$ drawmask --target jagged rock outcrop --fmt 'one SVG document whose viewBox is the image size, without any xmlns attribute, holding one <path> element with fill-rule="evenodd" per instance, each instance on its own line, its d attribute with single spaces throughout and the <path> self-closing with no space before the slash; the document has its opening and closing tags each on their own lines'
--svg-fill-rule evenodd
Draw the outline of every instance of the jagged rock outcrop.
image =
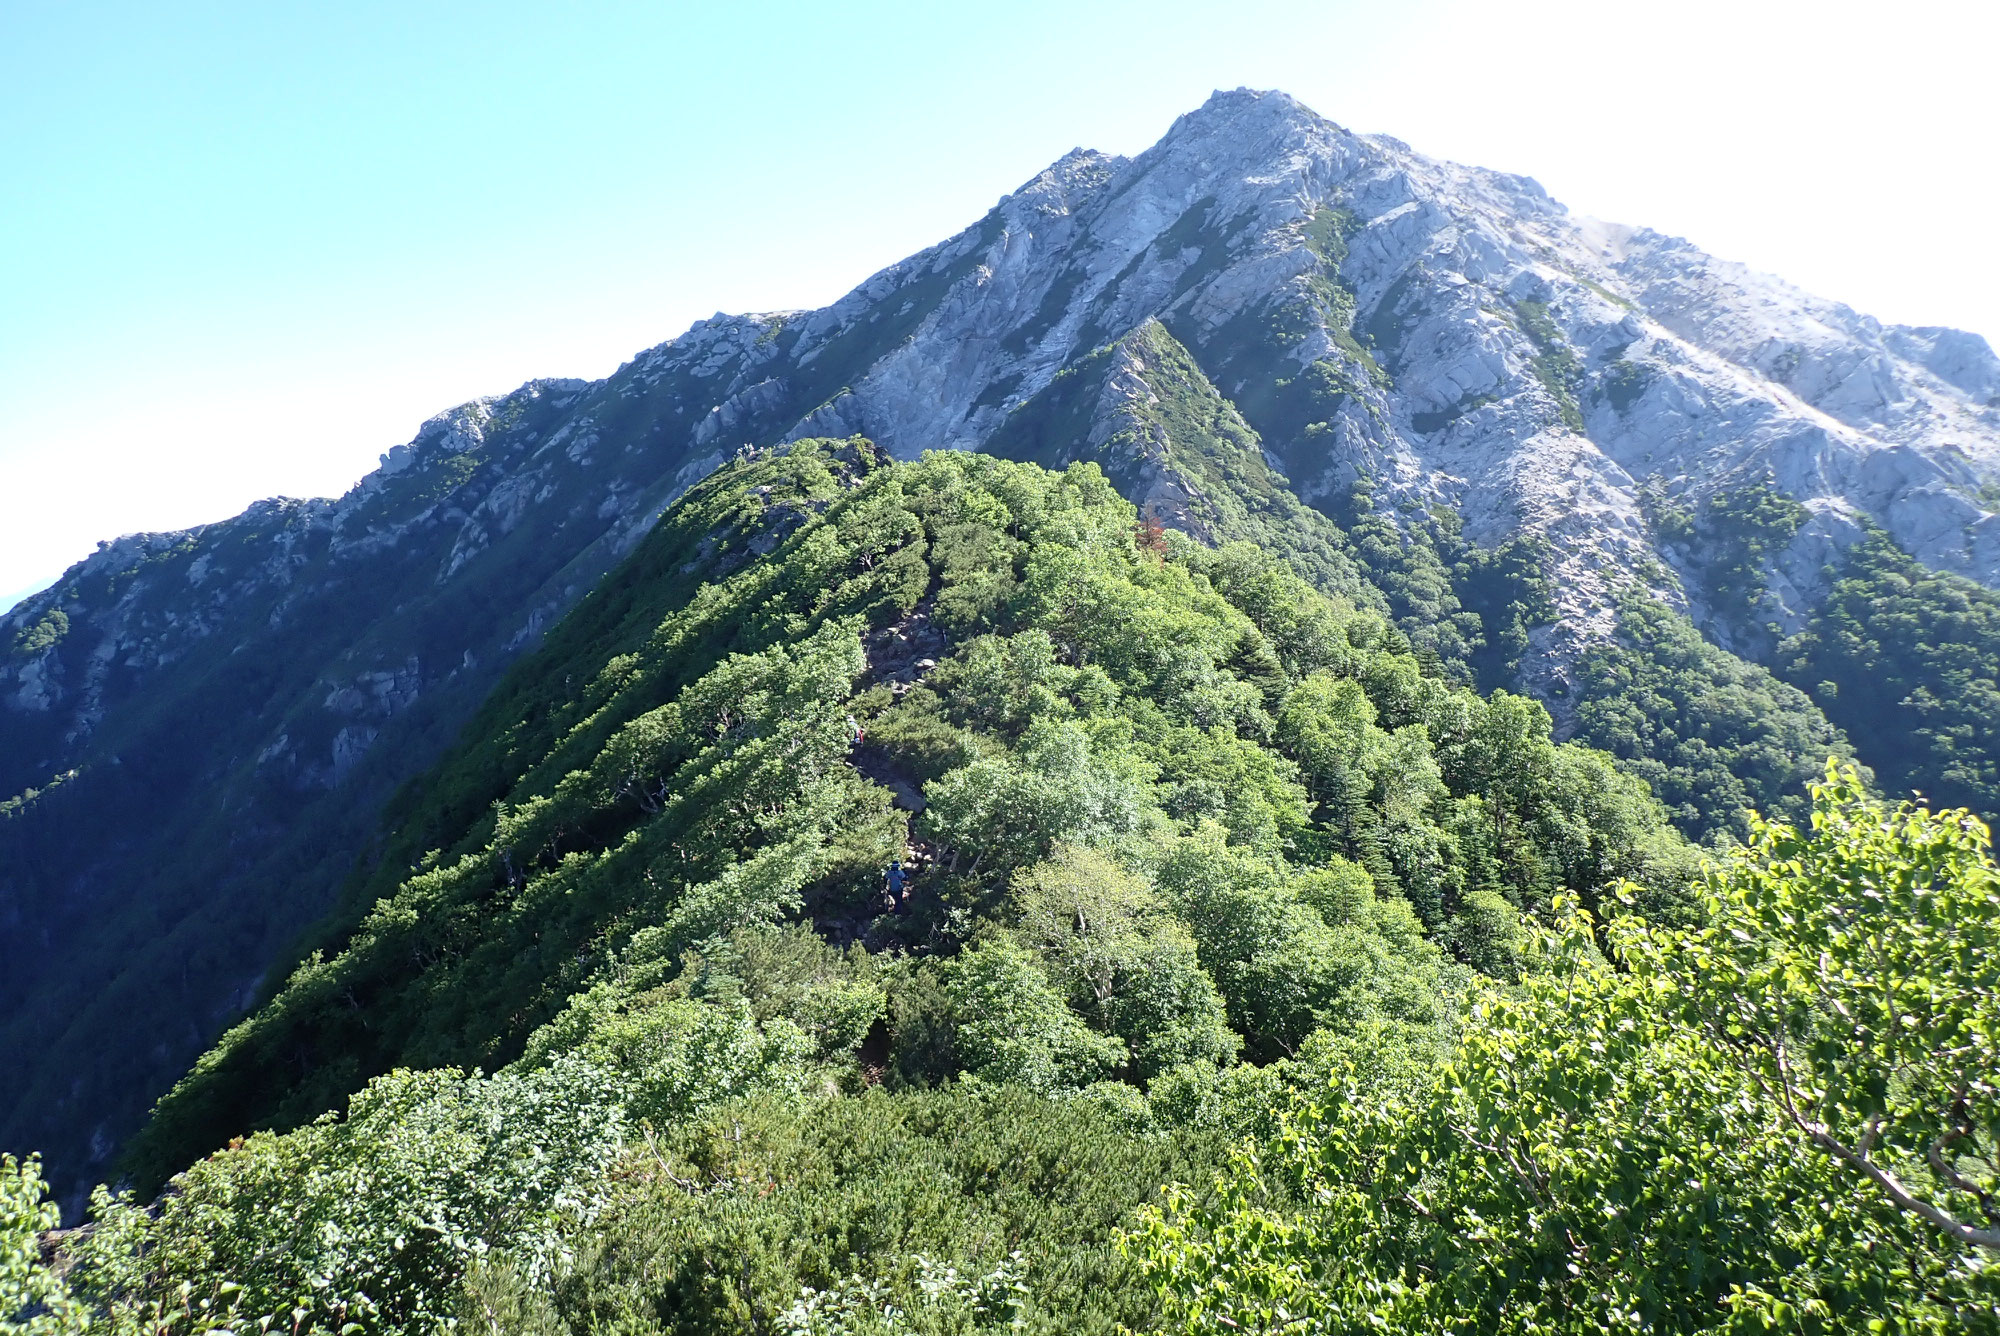
<svg viewBox="0 0 2000 1336">
<path fill-rule="evenodd" d="M 879 273 L 825 310 L 707 319 L 596 383 L 540 382 L 436 417 L 344 498 L 271 502 L 197 531 L 120 538 L 0 621 L 0 1061 L 16 1077 L 0 1100 L 0 1148 L 49 1150 L 71 1184 L 82 1181 L 331 897 L 389 793 L 438 751 L 516 655 L 590 588 L 675 497 L 742 445 L 864 433 L 904 457 L 928 448 L 993 449 L 1056 463 L 1089 457 L 1163 520 L 1202 536 L 1290 543 L 1303 570 L 1359 599 L 1379 601 L 1326 516 L 1358 503 L 1395 524 L 1448 510 L 1473 544 L 1539 536 L 1560 618 L 1535 634 L 1521 677 L 1553 692 L 1579 650 L 1609 634 L 1618 593 L 1636 582 L 1688 612 L 1727 645 L 1749 634 L 1718 597 L 1699 534 L 1711 498 L 1765 485 L 1803 505 L 1807 516 L 1767 560 L 1758 619 L 1790 629 L 1823 591 L 1828 562 L 1874 524 L 1932 566 L 2000 583 L 2000 359 L 1974 334 L 1881 324 L 1660 235 L 1575 218 L 1531 180 L 1428 159 L 1393 139 L 1352 134 L 1279 93 L 1221 92 L 1137 158 L 1071 152 L 957 236 Z"/>
</svg>

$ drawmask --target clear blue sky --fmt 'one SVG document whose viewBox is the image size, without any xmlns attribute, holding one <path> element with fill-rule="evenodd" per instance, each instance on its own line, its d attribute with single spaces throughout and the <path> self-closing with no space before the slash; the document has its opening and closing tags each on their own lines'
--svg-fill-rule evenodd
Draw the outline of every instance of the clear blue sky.
<svg viewBox="0 0 2000 1336">
<path fill-rule="evenodd" d="M 2000 336 L 2000 270 L 1990 258 L 1995 211 L 1994 6 L 1921 1 L 1897 7 L 1745 0 L 1629 5 L 1587 0 L 1236 0 L 1232 3 L 794 4 L 571 3 L 106 3 L 0 0 L 0 608 L 115 533 L 219 519 L 259 496 L 341 491 L 434 410 L 541 375 L 596 375 L 711 312 L 822 305 L 882 265 L 954 231 L 1072 145 L 1137 152 L 1217 86 L 1282 87 L 1352 128 L 1393 133 L 1428 152 L 1533 174 L 1576 211 L 1664 228 L 1896 321 L 1957 324 Z"/>
</svg>

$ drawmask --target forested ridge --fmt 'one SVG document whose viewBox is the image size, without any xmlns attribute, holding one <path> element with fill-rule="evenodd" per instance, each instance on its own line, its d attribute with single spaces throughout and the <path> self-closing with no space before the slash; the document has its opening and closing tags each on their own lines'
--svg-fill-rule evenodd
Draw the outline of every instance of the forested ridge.
<svg viewBox="0 0 2000 1336">
<path fill-rule="evenodd" d="M 942 452 L 900 464 L 860 437 L 744 452 L 696 487 L 497 690 L 452 752 L 392 802 L 377 857 L 266 1003 L 229 1031 L 164 1100 L 126 1160 L 135 1195 L 98 1194 L 94 1226 L 43 1257 L 33 1163 L 0 1171 L 0 1320 L 35 1331 L 965 1331 L 2000 1331 L 2000 1164 L 2000 878 L 1976 816 L 1887 806 L 1828 756 L 1882 763 L 1825 692 L 1718 658 L 1683 623 L 1631 603 L 1615 644 L 1587 665 L 1577 742 L 1557 743 L 1536 700 L 1473 688 L 1532 617 L 1532 582 L 1443 529 L 1396 563 L 1465 607 L 1463 657 L 1416 645 L 1383 608 L 1315 589 L 1289 554 L 1238 541 L 1210 546 L 1144 521 L 1101 471 Z M 1780 676 L 1837 675 L 1868 650 L 1859 632 L 1919 581 L 1865 554 Z M 1389 568 L 1356 525 L 1342 570 Z"/>
</svg>

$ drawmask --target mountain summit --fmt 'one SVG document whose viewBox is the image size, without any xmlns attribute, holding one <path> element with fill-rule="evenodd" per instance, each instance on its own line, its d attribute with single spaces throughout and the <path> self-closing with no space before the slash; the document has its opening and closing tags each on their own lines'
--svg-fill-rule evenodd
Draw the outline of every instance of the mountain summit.
<svg viewBox="0 0 2000 1336">
<path fill-rule="evenodd" d="M 1886 325 L 1655 233 L 1575 218 L 1532 180 L 1428 159 L 1394 139 L 1350 133 L 1279 92 L 1219 92 L 1136 158 L 1072 151 L 953 238 L 882 271 L 824 310 L 712 317 L 596 382 L 546 381 L 439 415 L 338 501 L 272 501 L 195 531 L 121 537 L 0 621 L 0 1062 L 19 1076 L 0 1105 L 0 1147 L 46 1149 L 68 1185 L 88 1180 L 197 1051 L 255 1000 L 358 869 L 397 787 L 436 758 L 519 656 L 637 546 L 672 501 L 747 447 L 859 434 L 907 460 L 929 449 L 980 450 L 1055 465 L 1090 459 L 1159 522 L 1207 541 L 1260 541 L 1323 589 L 1392 616 L 1438 671 L 1532 691 L 1569 727 L 1634 593 L 1687 618 L 1712 641 L 1700 655 L 1768 657 L 1826 602 L 1848 551 L 1883 536 L 1928 569 L 2000 584 L 2000 361 L 1982 338 L 1959 331 Z M 1795 754 L 1835 737 L 1815 706 L 1796 697 L 1809 726 Z"/>
<path fill-rule="evenodd" d="M 1812 513 L 1777 562 L 1780 623 L 1792 626 L 1818 592 L 1817 569 L 1872 521 L 1928 564 L 1991 583 L 2000 577 L 2000 529 L 1979 490 L 2000 464 L 2000 361 L 1976 335 L 1887 326 L 1651 232 L 1574 219 L 1532 180 L 1429 160 L 1393 139 L 1347 133 L 1283 93 L 1221 92 L 1136 159 L 1072 152 L 953 240 L 887 270 L 826 311 L 708 325 L 641 358 L 642 375 L 655 375 L 731 338 L 749 345 L 714 411 L 717 434 L 744 435 L 752 415 L 804 413 L 790 434 L 860 431 L 904 455 L 929 447 L 983 448 L 1078 358 L 1157 320 L 1236 404 L 1298 496 L 1321 503 L 1365 480 L 1384 515 L 1443 505 L 1462 514 L 1468 537 L 1489 544 L 1523 531 L 1547 536 L 1565 627 L 1601 634 L 1616 590 L 1658 557 L 1678 575 L 1654 582 L 1664 598 L 1706 612 L 1710 597 L 1698 559 L 1665 546 L 1645 510 L 1649 495 L 1687 510 L 1728 487 L 1769 481 Z M 878 331 L 896 343 L 862 367 L 841 355 Z"/>
</svg>

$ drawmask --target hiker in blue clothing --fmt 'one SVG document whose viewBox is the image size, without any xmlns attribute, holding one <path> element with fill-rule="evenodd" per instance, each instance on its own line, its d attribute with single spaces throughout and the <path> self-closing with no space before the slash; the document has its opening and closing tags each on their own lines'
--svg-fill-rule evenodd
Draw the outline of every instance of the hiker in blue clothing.
<svg viewBox="0 0 2000 1336">
<path fill-rule="evenodd" d="M 892 912 L 900 908 L 904 898 L 907 874 L 900 860 L 893 860 L 885 872 L 889 905 Z"/>
</svg>

